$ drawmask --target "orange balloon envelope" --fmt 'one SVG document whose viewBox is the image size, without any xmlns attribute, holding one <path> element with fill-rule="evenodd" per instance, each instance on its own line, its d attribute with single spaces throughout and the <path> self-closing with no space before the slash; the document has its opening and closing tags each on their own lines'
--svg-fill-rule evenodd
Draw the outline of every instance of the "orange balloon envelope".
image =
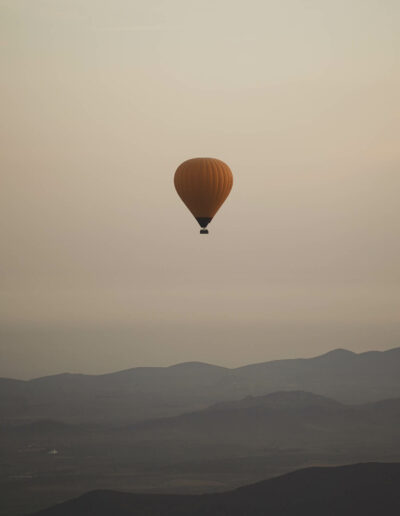
<svg viewBox="0 0 400 516">
<path fill-rule="evenodd" d="M 233 183 L 233 177 L 230 169 L 223 161 L 213 158 L 194 158 L 183 162 L 177 169 L 175 173 L 174 180 L 175 187 L 179 196 L 194 216 L 202 228 L 200 233 L 207 235 L 208 231 L 206 228 L 228 196 L 231 190 Z"/>
</svg>

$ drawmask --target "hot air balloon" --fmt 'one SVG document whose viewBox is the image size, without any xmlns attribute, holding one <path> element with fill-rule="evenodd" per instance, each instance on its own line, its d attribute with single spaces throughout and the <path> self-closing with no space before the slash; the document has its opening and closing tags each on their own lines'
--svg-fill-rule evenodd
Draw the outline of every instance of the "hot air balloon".
<svg viewBox="0 0 400 516">
<path fill-rule="evenodd" d="M 194 158 L 183 162 L 177 169 L 175 173 L 174 180 L 175 187 L 179 196 L 197 220 L 201 228 L 200 234 L 208 234 L 207 227 L 229 194 L 233 184 L 233 178 L 231 170 L 223 161 L 213 158 Z"/>
</svg>

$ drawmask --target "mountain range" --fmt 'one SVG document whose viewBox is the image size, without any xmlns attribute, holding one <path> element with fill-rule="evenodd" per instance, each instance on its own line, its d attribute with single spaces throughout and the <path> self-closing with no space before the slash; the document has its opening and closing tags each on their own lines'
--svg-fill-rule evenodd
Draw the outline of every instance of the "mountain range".
<svg viewBox="0 0 400 516">
<path fill-rule="evenodd" d="M 346 403 L 366 403 L 400 396 L 400 347 L 384 352 L 376 351 L 358 354 L 349 351 L 338 349 L 314 358 L 282 360 L 250 365 L 233 369 L 195 362 L 179 364 L 171 367 L 136 368 L 104 375 L 64 374 L 39 378 L 27 381 L 4 378 L 0 379 L 0 422 L 16 421 L 27 422 L 45 418 L 77 423 L 131 423 L 149 419 L 176 415 L 201 409 L 215 403 L 242 399 L 247 396 L 259 396 L 278 391 L 296 390 L 312 392 Z"/>
<path fill-rule="evenodd" d="M 205 409 L 179 415 L 117 426 L 101 424 L 70 424 L 49 420 L 42 420 L 25 424 L 9 424 L 0 427 L 0 455 L 2 466 L 0 477 L 0 496 L 6 507 L 0 515 L 21 514 L 77 495 L 85 491 L 102 488 L 153 493 L 195 493 L 216 492 L 271 477 L 311 465 L 335 465 L 369 461 L 400 461 L 400 398 L 358 405 L 347 405 L 319 395 L 302 391 L 281 391 L 263 396 L 248 396 L 241 400 L 217 403 Z M 41 492 L 40 505 L 37 501 L 37 492 Z"/>
<path fill-rule="evenodd" d="M 0 378 L 0 516 L 11 516 L 25 514 L 93 490 L 105 489 L 153 493 L 189 495 L 224 491 L 310 466 L 331 466 L 361 462 L 400 462 L 400 347 L 384 352 L 354 353 L 339 349 L 315 358 L 276 361 L 230 369 L 201 363 L 186 363 L 164 368 L 136 368 L 104 375 L 61 374 L 27 381 Z"/>
</svg>

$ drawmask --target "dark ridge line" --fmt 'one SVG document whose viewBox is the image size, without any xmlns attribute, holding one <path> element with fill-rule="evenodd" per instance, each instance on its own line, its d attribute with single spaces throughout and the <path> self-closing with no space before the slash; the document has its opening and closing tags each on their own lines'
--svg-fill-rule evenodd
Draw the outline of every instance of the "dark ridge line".
<svg viewBox="0 0 400 516">
<path fill-rule="evenodd" d="M 312 361 L 331 356 L 338 356 L 359 357 L 374 354 L 388 354 L 394 352 L 400 352 L 400 347 L 397 347 L 382 351 L 376 350 L 372 350 L 358 353 L 341 348 L 337 348 L 317 356 L 305 358 L 295 358 L 279 359 L 262 362 L 252 363 L 232 368 L 199 361 L 191 361 L 179 363 L 167 366 L 139 366 L 111 372 L 98 374 L 78 373 L 74 373 L 66 372 L 36 377 L 26 380 L 16 378 L 0 377 L 0 381 L 11 381 L 23 383 L 38 382 L 44 379 L 66 377 L 77 377 L 96 378 L 128 373 L 133 371 L 146 370 L 165 370 L 176 369 L 191 366 L 219 369 L 229 371 L 238 371 L 247 368 L 258 366 L 266 366 L 270 364 L 283 363 L 298 361 Z"/>
</svg>

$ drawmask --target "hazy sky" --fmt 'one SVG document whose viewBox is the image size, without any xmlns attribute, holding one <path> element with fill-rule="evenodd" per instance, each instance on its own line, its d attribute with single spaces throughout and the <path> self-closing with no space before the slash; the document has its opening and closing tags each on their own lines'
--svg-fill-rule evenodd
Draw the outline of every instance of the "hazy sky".
<svg viewBox="0 0 400 516">
<path fill-rule="evenodd" d="M 279 358 L 315 355 L 340 346 L 354 351 L 400 346 L 400 201 L 400 2 L 396 0 L 106 0 L 0 0 L 1 115 L 0 266 L 0 375 L 24 378 L 67 371 L 97 373 L 143 365 L 167 365 L 193 359 L 231 366 Z M 182 160 L 199 156 L 217 157 L 227 162 L 234 174 L 234 190 L 210 226 L 210 236 L 199 236 L 199 226 L 173 190 L 173 173 Z"/>
</svg>

